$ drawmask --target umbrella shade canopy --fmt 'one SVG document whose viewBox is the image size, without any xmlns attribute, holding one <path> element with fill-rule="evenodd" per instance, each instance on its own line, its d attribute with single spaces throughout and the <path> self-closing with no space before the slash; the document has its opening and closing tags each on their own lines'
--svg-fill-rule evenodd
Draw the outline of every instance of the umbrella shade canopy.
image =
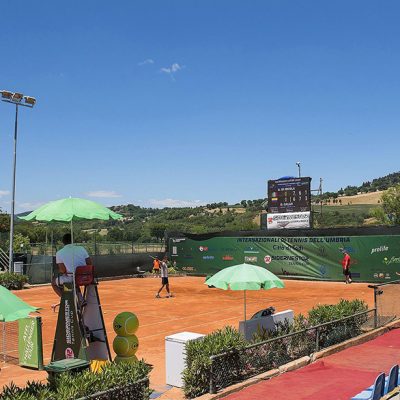
<svg viewBox="0 0 400 400">
<path fill-rule="evenodd" d="M 31 312 L 35 312 L 40 308 L 34 307 L 29 305 L 4 287 L 0 285 L 0 322 L 10 322 L 15 321 L 19 319 L 27 317 Z"/>
<path fill-rule="evenodd" d="M 78 198 L 68 198 L 54 201 L 47 203 L 36 210 L 25 216 L 20 218 L 27 221 L 48 221 L 46 222 L 54 221 L 67 222 L 86 219 L 95 219 L 106 220 L 113 219 L 115 220 L 123 217 L 119 214 L 114 212 L 100 204 L 89 200 Z"/>
<path fill-rule="evenodd" d="M 209 286 L 214 286 L 221 289 L 228 290 L 266 290 L 274 288 L 284 288 L 284 282 L 271 272 L 259 266 L 244 263 L 244 264 L 237 265 L 225 268 L 220 271 L 207 280 L 205 284 Z"/>
</svg>

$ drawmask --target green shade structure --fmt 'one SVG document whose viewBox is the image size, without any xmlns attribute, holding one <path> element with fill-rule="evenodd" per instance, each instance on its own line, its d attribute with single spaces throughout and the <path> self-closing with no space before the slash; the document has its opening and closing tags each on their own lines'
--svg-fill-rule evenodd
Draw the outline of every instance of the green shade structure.
<svg viewBox="0 0 400 400">
<path fill-rule="evenodd" d="M 15 321 L 22 318 L 26 318 L 31 312 L 35 312 L 41 308 L 31 306 L 22 300 L 7 289 L 0 285 L 0 322 L 10 322 Z"/>
<path fill-rule="evenodd" d="M 251 264 L 241 264 L 225 268 L 206 280 L 205 285 L 212 286 L 225 290 L 244 290 L 244 317 L 246 321 L 246 290 L 266 290 L 274 288 L 284 288 L 284 282 L 272 273 L 264 268 Z"/>
<path fill-rule="evenodd" d="M 19 218 L 28 221 L 35 221 L 50 222 L 52 221 L 67 222 L 77 221 L 87 219 L 89 220 L 94 219 L 107 220 L 112 219 L 116 220 L 123 217 L 100 204 L 89 200 L 78 198 L 67 198 L 49 202 L 27 215 Z"/>
</svg>

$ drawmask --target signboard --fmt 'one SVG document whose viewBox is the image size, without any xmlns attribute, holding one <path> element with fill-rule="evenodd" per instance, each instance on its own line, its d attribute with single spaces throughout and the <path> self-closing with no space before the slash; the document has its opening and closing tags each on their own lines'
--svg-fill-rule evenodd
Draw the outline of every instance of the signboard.
<svg viewBox="0 0 400 400">
<path fill-rule="evenodd" d="M 317 280 L 343 280 L 343 275 L 341 262 L 343 258 L 342 249 L 346 249 L 351 257 L 351 273 L 354 281 L 385 282 L 398 279 L 400 274 L 400 235 L 370 235 L 366 236 L 306 236 L 292 237 L 270 236 L 248 237 L 215 237 L 203 240 L 187 239 L 179 243 L 175 243 L 177 268 L 188 273 L 209 275 L 215 273 L 226 267 L 246 262 L 265 267 L 278 276 Z M 170 246 L 174 242 L 170 238 Z"/>
<path fill-rule="evenodd" d="M 37 369 L 43 369 L 43 354 L 42 341 L 41 318 L 37 316 L 33 318 L 29 317 L 27 318 L 23 318 L 18 321 L 18 341 L 19 365 Z"/>
<path fill-rule="evenodd" d="M 78 317 L 72 284 L 64 284 L 63 294 L 61 300 L 58 316 L 55 338 L 52 355 L 52 361 L 74 358 L 87 359 L 87 355 L 85 341 L 82 335 L 81 329 L 79 324 Z"/>
<path fill-rule="evenodd" d="M 267 213 L 267 229 L 299 229 L 310 228 L 311 224 L 311 212 L 298 212 L 296 213 L 287 213 L 273 214 Z"/>
<path fill-rule="evenodd" d="M 311 211 L 311 194 L 310 189 L 311 181 L 311 177 L 303 177 L 299 178 L 284 178 L 277 180 L 268 180 L 268 213 L 274 213 L 303 212 Z"/>
</svg>

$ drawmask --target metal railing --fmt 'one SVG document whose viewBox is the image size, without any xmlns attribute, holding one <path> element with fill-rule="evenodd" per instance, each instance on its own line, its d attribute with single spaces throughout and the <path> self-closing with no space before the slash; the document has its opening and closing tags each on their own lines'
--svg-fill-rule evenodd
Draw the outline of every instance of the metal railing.
<svg viewBox="0 0 400 400">
<path fill-rule="evenodd" d="M 124 399 L 130 399 L 145 400 L 149 399 L 150 394 L 149 383 L 149 378 L 147 377 L 142 379 L 135 382 L 129 383 L 123 386 L 110 389 L 80 398 L 79 400 L 101 400 Z"/>
<path fill-rule="evenodd" d="M 210 357 L 209 384 L 209 393 L 214 394 L 218 390 L 253 376 L 279 367 L 289 362 L 311 354 L 325 348 L 359 335 L 368 329 L 376 328 L 375 309 L 369 309 L 343 318 L 318 325 L 247 346 L 242 349 L 235 349 Z"/>
</svg>

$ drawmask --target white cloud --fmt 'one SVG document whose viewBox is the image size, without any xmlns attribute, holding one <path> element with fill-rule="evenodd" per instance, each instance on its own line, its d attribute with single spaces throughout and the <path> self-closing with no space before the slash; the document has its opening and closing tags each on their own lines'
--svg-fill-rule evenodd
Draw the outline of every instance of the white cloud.
<svg viewBox="0 0 400 400">
<path fill-rule="evenodd" d="M 152 59 L 147 59 L 143 61 L 138 63 L 139 66 L 142 66 L 150 64 L 154 64 L 154 60 Z"/>
<path fill-rule="evenodd" d="M 174 81 L 174 74 L 183 69 L 185 67 L 177 63 L 173 63 L 170 67 L 164 67 L 159 70 L 162 71 L 160 72 L 168 74 Z"/>
<path fill-rule="evenodd" d="M 118 198 L 123 196 L 114 191 L 98 190 L 99 191 L 95 191 L 87 192 L 86 195 L 90 197 L 97 198 Z"/>
<path fill-rule="evenodd" d="M 36 209 L 46 203 L 42 202 L 25 202 L 23 203 L 18 203 L 17 206 L 19 210 L 24 211 L 31 211 Z"/>
<path fill-rule="evenodd" d="M 10 191 L 4 190 L 0 190 L 0 198 L 4 196 L 6 196 L 10 194 Z"/>
<path fill-rule="evenodd" d="M 185 200 L 171 199 L 166 198 L 168 199 L 150 199 L 148 203 L 150 207 L 158 208 L 171 207 L 169 208 L 178 207 L 197 207 L 205 204 L 205 203 L 199 200 L 189 201 Z"/>
</svg>

